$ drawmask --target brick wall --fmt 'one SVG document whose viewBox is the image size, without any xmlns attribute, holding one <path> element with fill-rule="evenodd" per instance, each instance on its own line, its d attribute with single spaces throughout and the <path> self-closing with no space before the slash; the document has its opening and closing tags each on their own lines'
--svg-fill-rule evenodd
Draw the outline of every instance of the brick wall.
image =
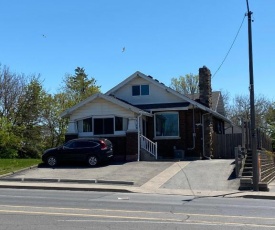
<svg viewBox="0 0 275 230">
<path fill-rule="evenodd" d="M 138 158 L 138 133 L 136 132 L 127 132 L 126 135 L 126 161 L 136 161 Z"/>
<path fill-rule="evenodd" d="M 174 146 L 180 150 L 184 150 L 185 154 L 185 157 L 194 158 L 200 158 L 202 151 L 202 130 L 201 126 L 195 126 L 195 131 L 196 135 L 195 140 L 195 148 L 191 150 L 188 150 L 193 147 L 193 113 L 192 109 L 187 111 L 179 111 L 179 125 L 180 139 L 164 139 L 154 140 L 154 135 L 153 118 L 148 118 L 147 133 L 147 137 L 152 140 L 158 143 L 158 156 L 161 158 L 174 158 Z M 194 110 L 195 116 L 195 124 L 200 122 L 200 110 L 196 109 Z"/>
</svg>

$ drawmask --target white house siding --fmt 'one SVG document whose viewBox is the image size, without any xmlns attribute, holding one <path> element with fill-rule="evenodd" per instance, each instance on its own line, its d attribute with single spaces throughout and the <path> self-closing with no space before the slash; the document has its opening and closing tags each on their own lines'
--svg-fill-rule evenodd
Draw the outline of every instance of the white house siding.
<svg viewBox="0 0 275 230">
<path fill-rule="evenodd" d="M 165 103 L 184 102 L 179 98 L 154 84 L 145 80 L 146 79 L 140 78 L 135 78 L 135 79 L 127 84 L 126 84 L 113 94 L 118 98 L 124 99 L 125 100 L 134 105 L 137 104 L 150 104 Z M 149 95 L 136 96 L 132 96 L 132 86 L 135 85 L 143 85 L 145 84 L 149 84 Z"/>
<path fill-rule="evenodd" d="M 89 103 L 75 111 L 70 117 L 71 122 L 72 121 L 89 117 L 94 116 L 102 116 L 115 115 L 123 117 L 135 117 L 135 113 L 131 111 L 105 100 L 101 98 L 98 98 L 93 101 L 93 103 Z"/>
</svg>

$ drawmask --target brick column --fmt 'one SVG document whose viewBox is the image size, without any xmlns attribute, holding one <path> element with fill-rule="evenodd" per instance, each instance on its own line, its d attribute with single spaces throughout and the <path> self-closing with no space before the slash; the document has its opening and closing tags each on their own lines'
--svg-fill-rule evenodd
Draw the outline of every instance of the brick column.
<svg viewBox="0 0 275 230">
<path fill-rule="evenodd" d="M 127 132 L 126 135 L 126 161 L 137 161 L 138 157 L 138 132 Z"/>
</svg>

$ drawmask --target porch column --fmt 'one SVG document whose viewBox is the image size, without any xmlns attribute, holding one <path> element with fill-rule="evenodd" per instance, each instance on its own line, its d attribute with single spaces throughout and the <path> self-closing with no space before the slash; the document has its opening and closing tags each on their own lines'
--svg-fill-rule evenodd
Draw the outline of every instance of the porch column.
<svg viewBox="0 0 275 230">
<path fill-rule="evenodd" d="M 138 126 L 137 122 L 137 118 L 129 118 L 128 123 L 128 128 L 127 132 L 130 132 L 128 131 L 133 132 L 133 131 L 137 132 L 138 127 L 136 126 Z"/>
<path fill-rule="evenodd" d="M 77 123 L 73 121 L 69 121 L 68 127 L 67 129 L 67 133 L 65 135 L 65 142 L 66 142 L 72 139 L 78 138 L 78 132 L 76 124 Z"/>
<path fill-rule="evenodd" d="M 137 161 L 138 159 L 138 125 L 137 118 L 129 118 L 128 127 L 128 129 L 126 133 L 126 161 Z"/>
<path fill-rule="evenodd" d="M 67 129 L 67 133 L 73 134 L 78 133 L 77 129 L 76 122 L 72 121 L 69 121 L 68 128 Z"/>
</svg>

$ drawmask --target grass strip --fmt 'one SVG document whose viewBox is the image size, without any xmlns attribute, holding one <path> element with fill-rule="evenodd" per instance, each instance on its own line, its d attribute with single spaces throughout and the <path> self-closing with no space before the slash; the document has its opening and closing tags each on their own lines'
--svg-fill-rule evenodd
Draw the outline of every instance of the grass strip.
<svg viewBox="0 0 275 230">
<path fill-rule="evenodd" d="M 17 171 L 25 168 L 29 168 L 29 167 L 37 165 L 40 163 L 41 163 L 41 159 L 0 159 L 0 175 L 1 175 Z"/>
</svg>

